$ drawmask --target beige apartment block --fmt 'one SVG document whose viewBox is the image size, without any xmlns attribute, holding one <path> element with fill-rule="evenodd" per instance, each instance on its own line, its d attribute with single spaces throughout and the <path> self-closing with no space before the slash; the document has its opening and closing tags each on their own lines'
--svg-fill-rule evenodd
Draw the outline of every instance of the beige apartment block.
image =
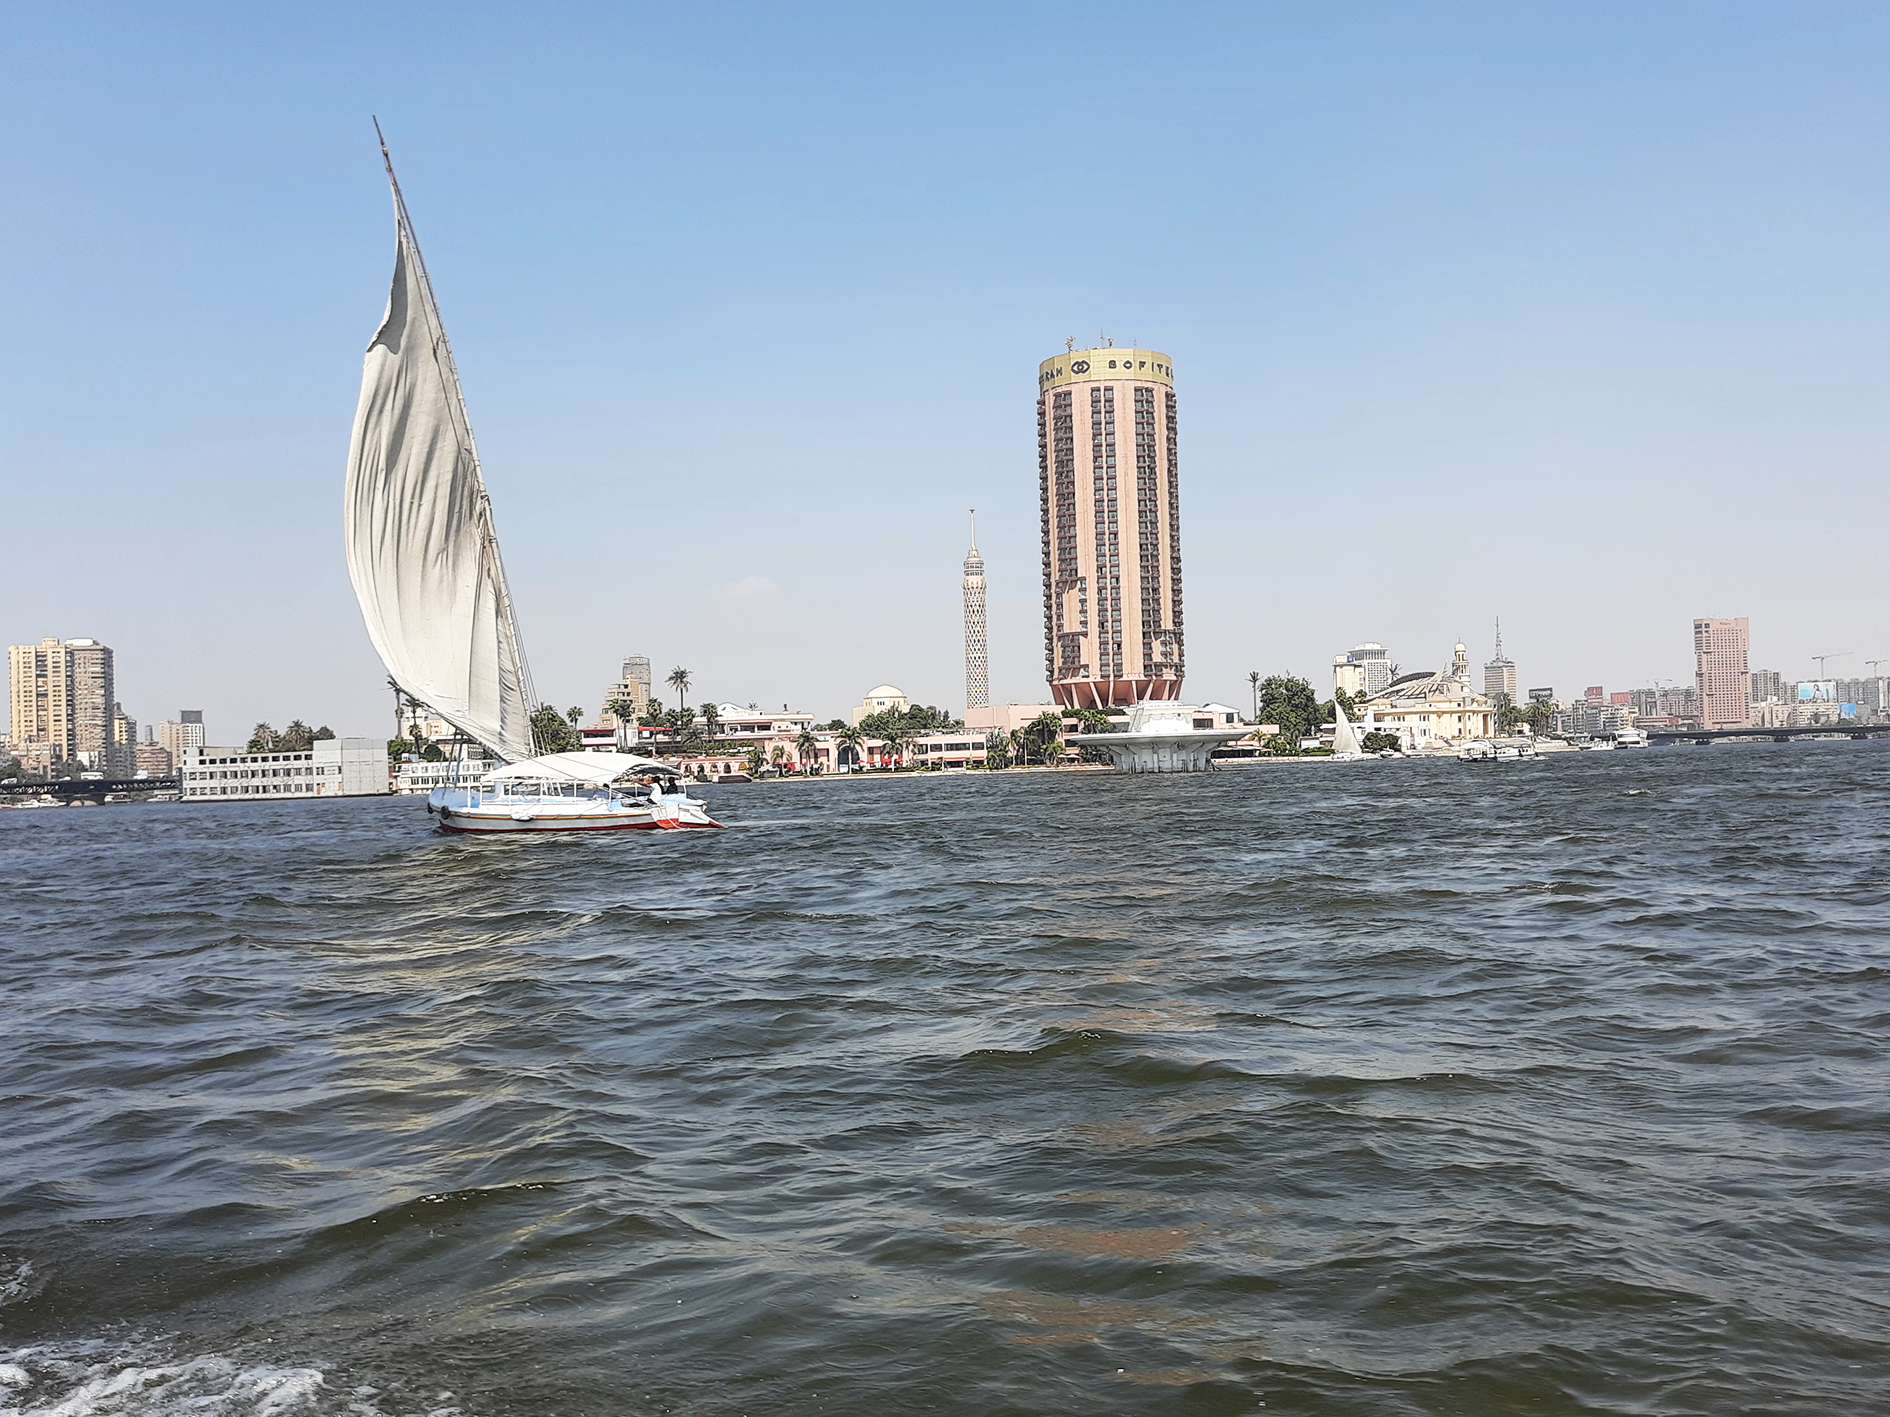
<svg viewBox="0 0 1890 1417">
<path fill-rule="evenodd" d="M 202 710 L 180 710 L 178 720 L 160 722 L 156 727 L 156 742 L 169 754 L 172 765 L 181 763 L 190 749 L 203 746 L 205 740 Z"/>
<path fill-rule="evenodd" d="M 1749 623 L 1747 618 L 1702 618 L 1694 619 L 1693 632 L 1696 661 L 1696 680 L 1702 727 L 1709 729 L 1748 727 L 1751 691 L 1748 657 L 1749 647 Z"/>
<path fill-rule="evenodd" d="M 71 677 L 65 647 L 57 638 L 48 637 L 36 645 L 12 645 L 8 652 L 10 722 L 9 740 L 14 746 L 47 745 L 53 750 L 50 761 L 62 761 L 68 755 L 69 741 Z"/>
<path fill-rule="evenodd" d="M 1177 407 L 1170 356 L 1148 349 L 1105 346 L 1055 356 L 1039 364 L 1038 422 L 1046 671 L 1053 699 L 1064 708 L 1101 707 L 1179 698 L 1185 666 L 1180 552 Z"/>
<path fill-rule="evenodd" d="M 12 742 L 19 746 L 46 745 L 44 757 L 53 762 L 79 760 L 98 770 L 110 771 L 118 764 L 113 650 L 94 639 L 81 638 L 63 641 L 48 637 L 36 645 L 9 646 L 9 696 Z"/>
</svg>

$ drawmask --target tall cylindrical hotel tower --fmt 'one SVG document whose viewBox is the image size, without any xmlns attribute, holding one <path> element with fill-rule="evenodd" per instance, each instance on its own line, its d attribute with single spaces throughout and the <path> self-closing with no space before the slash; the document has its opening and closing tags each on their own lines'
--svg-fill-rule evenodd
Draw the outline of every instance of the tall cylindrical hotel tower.
<svg viewBox="0 0 1890 1417">
<path fill-rule="evenodd" d="M 1066 708 L 1125 706 L 1144 699 L 1179 699 L 1184 667 L 1176 406 L 1169 356 L 1152 350 L 1106 348 L 1073 351 L 1040 363 L 1038 417 L 1047 677 L 1055 702 Z"/>
</svg>

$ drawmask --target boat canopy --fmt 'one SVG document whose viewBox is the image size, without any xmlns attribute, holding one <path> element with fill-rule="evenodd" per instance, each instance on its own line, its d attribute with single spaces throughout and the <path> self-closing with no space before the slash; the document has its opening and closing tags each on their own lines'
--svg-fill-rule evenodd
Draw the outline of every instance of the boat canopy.
<svg viewBox="0 0 1890 1417">
<path fill-rule="evenodd" d="M 607 787 L 628 775 L 648 773 L 678 776 L 681 771 L 673 765 L 637 755 L 617 752 L 574 751 L 550 754 L 510 763 L 485 774 L 481 781 L 486 784 L 520 781 L 577 782 Z"/>
</svg>

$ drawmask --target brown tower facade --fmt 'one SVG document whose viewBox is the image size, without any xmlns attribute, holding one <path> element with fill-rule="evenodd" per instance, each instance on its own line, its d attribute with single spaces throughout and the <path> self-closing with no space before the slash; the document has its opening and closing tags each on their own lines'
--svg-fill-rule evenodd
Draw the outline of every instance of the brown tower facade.
<svg viewBox="0 0 1890 1417">
<path fill-rule="evenodd" d="M 1037 405 L 1047 679 L 1055 702 L 1066 708 L 1104 707 L 1179 698 L 1185 665 L 1180 554 L 1177 408 L 1169 356 L 1153 350 L 1104 348 L 1071 351 L 1040 363 Z"/>
</svg>

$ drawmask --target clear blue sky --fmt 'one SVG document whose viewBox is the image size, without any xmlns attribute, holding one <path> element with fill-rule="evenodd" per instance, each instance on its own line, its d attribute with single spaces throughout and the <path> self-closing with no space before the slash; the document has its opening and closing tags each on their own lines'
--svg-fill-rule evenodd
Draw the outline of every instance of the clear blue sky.
<svg viewBox="0 0 1890 1417">
<path fill-rule="evenodd" d="M 1623 687 L 1689 675 L 1692 615 L 1751 615 L 1755 664 L 1808 676 L 1813 652 L 1890 655 L 1883 558 L 1890 423 L 1890 8 L 1723 4 L 382 6 L 14 6 L 9 13 L 0 148 L 0 475 L 7 516 L 0 636 L 94 635 L 117 647 L 122 700 L 144 722 L 201 705 L 216 740 L 298 715 L 348 731 L 383 732 L 389 704 L 344 573 L 339 500 L 362 351 L 383 308 L 393 243 L 371 112 L 386 128 L 458 353 L 535 675 L 545 698 L 594 710 L 624 653 L 694 670 L 696 695 L 838 713 L 879 681 L 961 708 L 958 576 L 971 504 L 989 567 L 995 697 L 1042 696 L 1034 409 L 1036 361 L 1100 330 L 1171 353 L 1180 393 L 1190 697 L 1243 702 L 1248 669 L 1325 676 L 1333 652 L 1376 638 L 1408 669 L 1437 665 L 1461 635 L 1481 662 L 1497 613 L 1526 685 Z M 675 531 L 615 534 L 646 509 Z"/>
</svg>

